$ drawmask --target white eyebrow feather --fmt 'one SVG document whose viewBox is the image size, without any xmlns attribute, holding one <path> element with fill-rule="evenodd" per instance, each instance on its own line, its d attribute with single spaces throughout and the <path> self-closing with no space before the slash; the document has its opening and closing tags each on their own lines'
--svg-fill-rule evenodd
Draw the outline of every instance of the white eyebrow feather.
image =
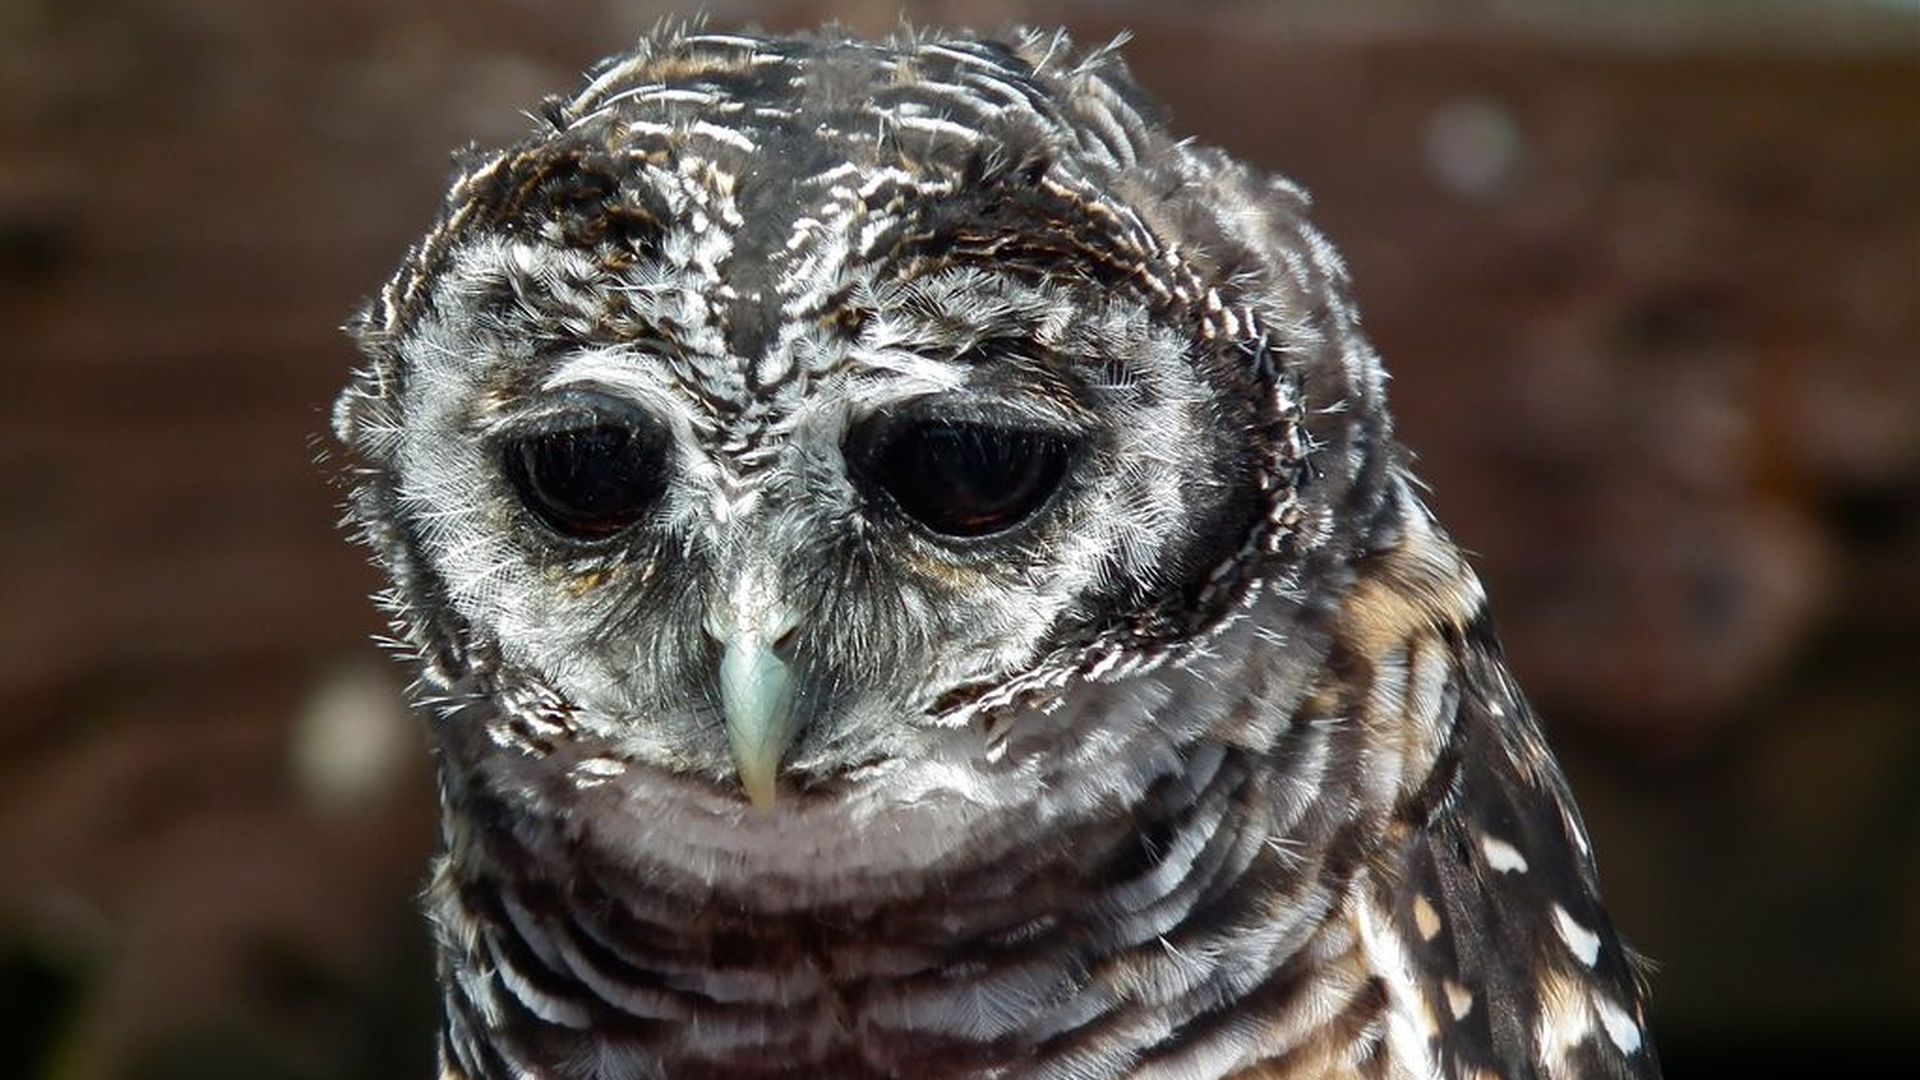
<svg viewBox="0 0 1920 1080">
<path fill-rule="evenodd" d="M 713 434 L 715 419 L 689 401 L 667 360 L 633 348 L 603 347 L 579 352 L 560 363 L 541 383 L 541 391 L 550 392 L 570 388 L 592 388 L 624 399 L 647 411 L 665 425 L 680 448 L 682 459 L 696 464 L 695 473 L 700 472 L 708 456 L 700 436 Z"/>
<path fill-rule="evenodd" d="M 674 377 L 663 360 L 628 348 L 607 347 L 583 351 L 563 361 L 542 381 L 541 389 L 545 391 L 588 385 L 601 388 L 668 416 L 684 416 L 687 411 L 686 403 L 676 391 Z"/>
</svg>

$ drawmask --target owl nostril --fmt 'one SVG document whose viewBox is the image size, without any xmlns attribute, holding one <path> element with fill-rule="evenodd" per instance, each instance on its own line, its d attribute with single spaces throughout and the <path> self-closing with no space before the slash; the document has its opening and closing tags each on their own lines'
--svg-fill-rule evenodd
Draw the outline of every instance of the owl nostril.
<svg viewBox="0 0 1920 1080">
<path fill-rule="evenodd" d="M 797 624 L 784 629 L 771 643 L 770 648 L 781 660 L 791 662 L 793 650 L 798 628 Z"/>
<path fill-rule="evenodd" d="M 715 605 L 709 609 L 700 624 L 702 634 L 716 658 L 726 650 L 754 643 L 751 647 L 763 649 L 782 663 L 793 663 L 799 644 L 799 630 L 803 622 L 796 612 L 776 599 L 771 599 L 761 582 L 748 580 L 736 585 L 728 603 Z"/>
</svg>

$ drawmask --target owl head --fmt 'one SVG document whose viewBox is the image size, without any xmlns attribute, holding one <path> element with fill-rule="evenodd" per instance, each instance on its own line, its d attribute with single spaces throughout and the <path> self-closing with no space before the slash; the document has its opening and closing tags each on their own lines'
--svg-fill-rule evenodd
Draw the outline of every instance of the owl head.
<svg viewBox="0 0 1920 1080">
<path fill-rule="evenodd" d="M 537 761 L 575 785 L 644 783 L 735 806 L 966 797 L 1020 731 L 1053 733 L 1022 758 L 1041 791 L 1115 739 L 1109 705 L 1153 672 L 1191 668 L 1263 597 L 1262 648 L 1313 634 L 1312 582 L 1336 574 L 1367 525 L 1366 482 L 1389 454 L 1377 363 L 1356 330 L 1337 256 L 1304 221 L 1301 193 L 1170 135 L 1110 50 L 1077 53 L 1055 34 L 994 40 L 908 33 L 878 45 L 834 35 L 773 40 L 667 29 L 597 67 L 577 95 L 545 103 L 538 130 L 504 151 L 468 154 L 434 225 L 351 327 L 367 361 L 336 405 L 336 432 L 360 462 L 352 511 L 388 573 L 399 635 L 417 655 L 450 759 Z M 1160 722 L 1142 689 L 1136 728 Z"/>
</svg>

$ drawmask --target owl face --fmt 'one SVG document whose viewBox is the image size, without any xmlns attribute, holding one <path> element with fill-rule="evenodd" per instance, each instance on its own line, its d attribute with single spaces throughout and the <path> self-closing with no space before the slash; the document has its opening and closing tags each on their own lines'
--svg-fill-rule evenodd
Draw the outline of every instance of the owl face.
<svg viewBox="0 0 1920 1080">
<path fill-rule="evenodd" d="M 402 625 L 450 701 L 494 715 L 495 741 L 731 786 L 757 803 L 832 791 L 954 749 L 954 730 L 979 729 L 963 753 L 990 753 L 993 719 L 1008 709 L 1071 705 L 1073 684 L 1162 659 L 1222 623 L 1280 534 L 1296 535 L 1304 385 L 1282 353 L 1314 348 L 1326 307 L 1272 288 L 1233 256 L 1262 224 L 1183 190 L 1181 151 L 1131 113 L 1097 69 L 1050 76 L 999 46 L 949 41 L 904 63 L 903 47 L 794 41 L 794 78 L 736 67 L 726 39 L 692 36 L 677 56 L 630 59 L 548 114 L 549 128 L 466 169 L 442 217 L 357 328 L 372 364 L 341 401 L 337 427 L 370 464 L 358 511 L 394 577 Z M 835 50 L 839 84 L 824 88 L 799 75 L 805 51 Z M 1022 107 L 967 105 L 950 91 L 983 78 Z M 1165 163 L 1149 170 L 1122 137 L 1159 141 Z"/>
</svg>

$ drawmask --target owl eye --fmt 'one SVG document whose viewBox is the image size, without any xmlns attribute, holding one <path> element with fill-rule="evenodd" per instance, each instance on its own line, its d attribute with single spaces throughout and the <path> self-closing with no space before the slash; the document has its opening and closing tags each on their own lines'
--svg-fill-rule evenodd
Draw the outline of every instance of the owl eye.
<svg viewBox="0 0 1920 1080">
<path fill-rule="evenodd" d="M 514 438 L 503 444 L 502 469 L 522 502 L 545 524 L 565 536 L 586 540 L 604 539 L 624 531 L 640 521 L 665 491 L 668 436 L 643 418 L 588 414 L 566 418 L 565 425 Z"/>
<path fill-rule="evenodd" d="M 865 456 L 864 471 L 903 511 L 937 534 L 955 537 L 977 537 L 1005 531 L 1029 517 L 1047 500 L 1064 476 L 1071 445 L 1057 434 L 954 421 L 921 421 L 879 432 Z"/>
</svg>

